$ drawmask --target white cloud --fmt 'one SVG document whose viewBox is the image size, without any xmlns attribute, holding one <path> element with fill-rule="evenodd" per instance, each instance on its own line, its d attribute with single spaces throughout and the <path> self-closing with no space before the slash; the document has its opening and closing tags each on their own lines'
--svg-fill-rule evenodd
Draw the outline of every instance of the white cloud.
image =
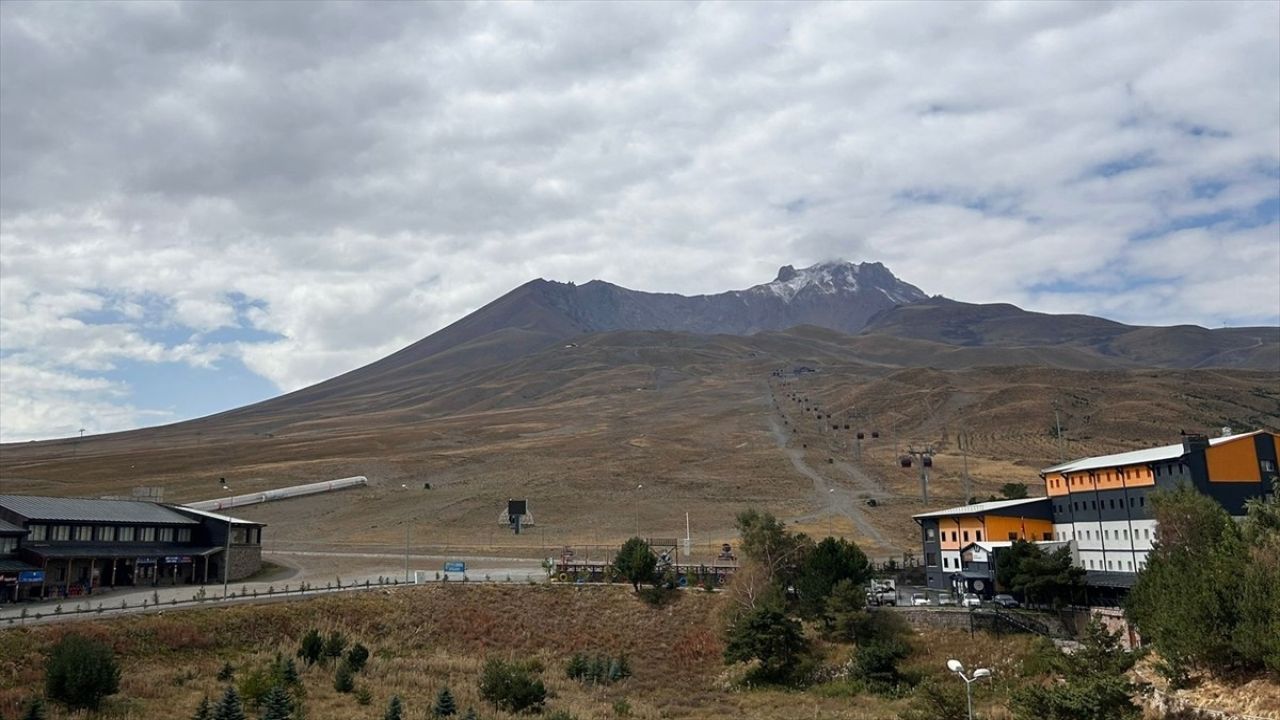
<svg viewBox="0 0 1280 720">
<path fill-rule="evenodd" d="M 768 280 L 778 265 L 834 258 L 879 260 L 925 291 L 973 301 L 1013 301 L 1035 309 L 1102 313 L 1130 322 L 1273 323 L 1280 319 L 1280 231 L 1274 223 L 1241 230 L 1228 220 L 1161 238 L 1131 239 L 1182 226 L 1192 217 L 1240 216 L 1276 198 L 1280 148 L 1280 7 L 1275 4 L 944 3 L 463 5 L 107 4 L 88 6 L 0 3 L 0 339 L 6 369 L 17 360 L 52 374 L 27 380 L 37 390 L 62 375 L 92 378 L 125 360 L 209 365 L 233 356 L 286 390 L 350 369 L 415 341 L 532 277 L 582 281 L 601 277 L 633 288 L 690 293 L 722 291 Z M 206 339 L 241 320 L 283 339 L 230 343 Z M 0 406 L 0 433 L 15 435 L 18 401 Z M 116 408 L 126 400 L 86 387 L 83 396 Z M 1138 167 L 1101 178 L 1096 171 L 1126 161 Z M 50 434 L 76 423 L 48 416 Z M 1197 195 L 1195 183 L 1223 183 Z"/>
</svg>

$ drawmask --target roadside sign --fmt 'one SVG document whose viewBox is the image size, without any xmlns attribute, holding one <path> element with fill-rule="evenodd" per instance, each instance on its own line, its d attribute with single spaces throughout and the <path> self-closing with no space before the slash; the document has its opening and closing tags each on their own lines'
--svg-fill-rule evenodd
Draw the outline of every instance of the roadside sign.
<svg viewBox="0 0 1280 720">
<path fill-rule="evenodd" d="M 443 566 L 443 571 L 445 572 L 466 573 L 466 564 L 462 561 L 446 561 Z"/>
<path fill-rule="evenodd" d="M 21 571 L 18 576 L 18 583 L 40 583 L 44 582 L 45 576 L 45 572 L 42 570 L 37 570 L 33 571 Z"/>
</svg>

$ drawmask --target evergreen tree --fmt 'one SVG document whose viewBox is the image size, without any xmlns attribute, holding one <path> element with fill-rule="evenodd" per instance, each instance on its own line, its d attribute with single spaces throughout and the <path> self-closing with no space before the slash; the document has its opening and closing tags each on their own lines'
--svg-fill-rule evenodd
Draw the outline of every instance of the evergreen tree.
<svg viewBox="0 0 1280 720">
<path fill-rule="evenodd" d="M 441 718 L 454 716 L 457 712 L 456 702 L 452 694 L 446 685 L 439 692 L 435 703 L 432 710 L 434 717 Z"/>
<path fill-rule="evenodd" d="M 362 671 L 366 664 L 370 654 L 368 649 L 362 644 L 356 643 L 348 652 L 346 658 L 347 662 L 351 667 L 354 672 L 358 673 Z"/>
<path fill-rule="evenodd" d="M 858 546 L 843 539 L 827 537 L 806 553 L 794 586 L 798 595 L 797 607 L 801 615 L 808 618 L 817 618 L 823 613 L 828 599 L 838 583 L 848 580 L 859 589 L 871 576 L 871 564 Z"/>
<path fill-rule="evenodd" d="M 262 720 L 291 720 L 293 711 L 293 703 L 288 693 L 279 685 L 275 685 L 263 698 L 262 703 L 263 711 Z"/>
<path fill-rule="evenodd" d="M 239 695 L 233 686 L 229 686 L 226 691 L 222 699 L 215 708 L 213 716 L 213 720 L 247 720 Z"/>
<path fill-rule="evenodd" d="M 212 720 L 212 708 L 208 697 L 204 696 L 198 706 L 193 717 L 192 715 L 192 720 Z"/>
<path fill-rule="evenodd" d="M 234 667 L 228 662 L 224 662 L 224 664 L 217 674 L 216 678 L 218 681 L 223 682 L 230 681 L 234 676 Z"/>
<path fill-rule="evenodd" d="M 22 716 L 22 720 L 45 720 L 46 716 L 44 702 L 38 697 L 34 697 L 29 703 L 25 712 Z"/>
<path fill-rule="evenodd" d="M 761 666 L 753 673 L 760 679 L 769 682 L 787 682 L 796 668 L 797 662 L 808 648 L 800 623 L 789 617 L 778 608 L 764 606 L 745 614 L 727 628 L 724 655 L 725 663 L 759 661 Z"/>
<path fill-rule="evenodd" d="M 292 657 L 285 660 L 280 675 L 280 679 L 286 686 L 293 687 L 300 685 L 300 680 L 296 664 Z"/>
<path fill-rule="evenodd" d="M 390 700 L 386 711 L 383 716 L 383 720 L 402 720 L 403 716 L 403 712 L 402 703 L 399 697 L 393 695 Z"/>
<path fill-rule="evenodd" d="M 1141 709 L 1131 701 L 1136 689 L 1126 674 L 1136 662 L 1137 654 L 1123 650 L 1116 636 L 1094 621 L 1086 630 L 1080 650 L 1071 655 L 1055 653 L 1051 662 L 1055 673 L 1062 680 L 1046 686 L 1032 685 L 1014 691 L 1012 706 L 1016 717 L 1022 720 L 1134 720 L 1141 716 Z"/>
<path fill-rule="evenodd" d="M 473 707 L 469 707 L 467 711 L 461 720 L 479 720 L 479 717 L 476 711 Z"/>
<path fill-rule="evenodd" d="M 339 664 L 335 674 L 334 689 L 341 693 L 350 693 L 354 688 L 354 674 L 349 666 L 344 662 Z"/>
<path fill-rule="evenodd" d="M 657 564 L 657 559 L 648 543 L 638 537 L 633 537 L 625 542 L 614 560 L 614 567 L 618 575 L 633 584 L 633 588 L 638 592 L 641 583 L 648 583 L 654 581 Z"/>
<path fill-rule="evenodd" d="M 309 665 L 316 663 L 323 654 L 324 642 L 317 630 L 313 628 L 304 636 L 299 650 L 297 656 L 302 659 Z"/>
<path fill-rule="evenodd" d="M 333 631 L 325 642 L 323 650 L 325 656 L 333 660 L 335 660 L 341 657 L 346 647 L 347 641 L 339 631 Z"/>
</svg>

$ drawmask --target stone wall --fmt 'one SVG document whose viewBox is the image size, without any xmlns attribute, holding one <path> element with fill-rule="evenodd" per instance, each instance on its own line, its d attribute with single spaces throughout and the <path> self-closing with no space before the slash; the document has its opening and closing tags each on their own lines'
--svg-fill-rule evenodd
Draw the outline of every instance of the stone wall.
<svg viewBox="0 0 1280 720">
<path fill-rule="evenodd" d="M 229 580 L 234 581 L 251 576 L 261 568 L 262 560 L 262 551 L 260 545 L 233 545 L 230 549 L 230 571 Z"/>
<path fill-rule="evenodd" d="M 914 627 L 921 628 L 959 629 L 968 631 L 970 627 L 970 618 L 967 610 L 957 608 L 885 607 L 877 610 L 896 613 Z"/>
</svg>

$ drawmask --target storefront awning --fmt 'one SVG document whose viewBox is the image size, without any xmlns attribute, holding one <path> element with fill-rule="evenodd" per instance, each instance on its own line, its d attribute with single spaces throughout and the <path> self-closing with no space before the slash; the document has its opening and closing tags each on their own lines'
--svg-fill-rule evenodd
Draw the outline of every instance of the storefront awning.
<svg viewBox="0 0 1280 720">
<path fill-rule="evenodd" d="M 87 559 L 92 558 L 152 558 L 179 557 L 208 557 L 222 551 L 223 547 L 192 546 L 175 544 L 99 543 L 24 546 L 22 550 L 43 560 L 63 560 L 79 558 Z"/>
<path fill-rule="evenodd" d="M 0 559 L 0 574 L 11 574 L 37 570 L 41 569 L 20 560 Z"/>
</svg>

